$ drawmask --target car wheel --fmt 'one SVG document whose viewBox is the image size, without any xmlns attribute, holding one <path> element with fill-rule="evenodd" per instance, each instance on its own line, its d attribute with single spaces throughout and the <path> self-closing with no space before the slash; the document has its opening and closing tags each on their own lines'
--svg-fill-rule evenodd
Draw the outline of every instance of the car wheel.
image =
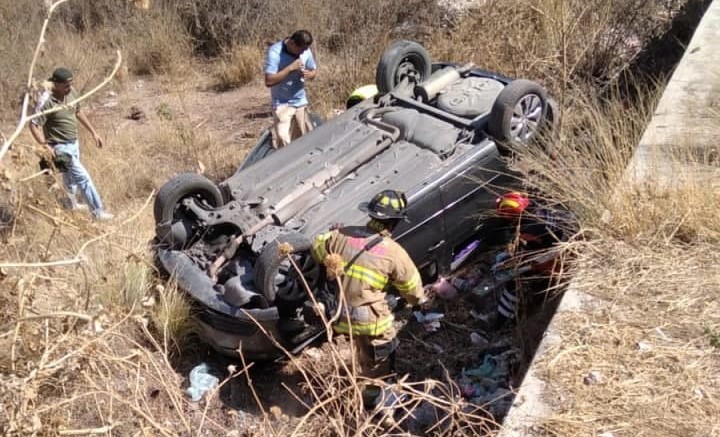
<svg viewBox="0 0 720 437">
<path fill-rule="evenodd" d="M 154 206 L 154 216 L 156 223 L 156 232 L 161 242 L 170 244 L 172 248 L 181 248 L 190 241 L 197 231 L 199 224 L 195 215 L 184 206 L 183 201 L 188 198 L 193 198 L 203 207 L 209 209 L 224 205 L 223 197 L 217 186 L 205 177 L 194 173 L 184 173 L 170 180 L 159 190 L 156 196 Z"/>
<path fill-rule="evenodd" d="M 376 84 L 380 93 L 386 93 L 391 91 L 402 82 L 406 78 L 415 83 L 420 83 L 431 75 L 431 64 L 430 57 L 426 49 L 417 43 L 411 41 L 401 40 L 393 43 L 383 54 L 377 66 L 376 73 Z"/>
<path fill-rule="evenodd" d="M 320 272 L 319 267 L 310 253 L 311 239 L 301 234 L 289 233 L 277 237 L 275 241 L 268 243 L 262 250 L 257 260 L 255 267 L 256 274 L 255 279 L 257 287 L 262 291 L 268 302 L 275 302 L 276 298 L 288 302 L 300 302 L 308 296 L 304 281 L 312 288 L 317 284 Z M 286 255 L 281 253 L 280 247 L 281 243 L 288 243 L 292 248 L 290 256 L 301 271 L 300 275 Z"/>
<path fill-rule="evenodd" d="M 537 83 L 527 80 L 520 79 L 511 82 L 500 92 L 493 105 L 488 126 L 489 134 L 497 141 L 500 152 L 506 154 L 511 151 L 506 144 L 527 144 L 535 138 L 542 127 L 547 113 L 548 98 L 545 89 Z"/>
</svg>

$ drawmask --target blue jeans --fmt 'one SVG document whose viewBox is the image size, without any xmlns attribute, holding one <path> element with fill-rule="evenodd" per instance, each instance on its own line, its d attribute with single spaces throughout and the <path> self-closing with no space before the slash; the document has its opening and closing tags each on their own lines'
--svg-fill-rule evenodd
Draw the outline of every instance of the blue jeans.
<svg viewBox="0 0 720 437">
<path fill-rule="evenodd" d="M 63 180 L 68 193 L 74 198 L 78 188 L 79 188 L 86 201 L 91 212 L 96 216 L 103 212 L 103 205 L 98 192 L 88 172 L 80 161 L 80 153 L 78 140 L 73 142 L 56 144 L 53 149 L 56 154 L 61 153 L 69 155 L 71 159 L 70 165 L 66 172 L 63 172 Z"/>
</svg>

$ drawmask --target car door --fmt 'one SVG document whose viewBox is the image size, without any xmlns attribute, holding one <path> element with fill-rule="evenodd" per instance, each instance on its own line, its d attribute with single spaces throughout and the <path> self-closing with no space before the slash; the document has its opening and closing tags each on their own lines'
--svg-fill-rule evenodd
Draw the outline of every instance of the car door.
<svg viewBox="0 0 720 437">
<path fill-rule="evenodd" d="M 437 184 L 428 185 L 412 195 L 408 201 L 408 221 L 401 221 L 393 233 L 395 240 L 404 247 L 420 270 L 424 282 L 435 279 L 439 266 L 447 262 L 446 255 L 446 248 L 445 227 L 443 215 L 443 202 Z"/>
<path fill-rule="evenodd" d="M 444 217 L 450 261 L 447 266 L 453 271 L 473 250 L 482 249 L 488 236 L 483 234 L 485 219 L 493 213 L 496 196 L 508 188 L 512 180 L 493 143 L 488 141 L 478 145 L 473 149 L 448 161 L 449 177 L 443 181 L 439 188 L 445 211 Z"/>
</svg>

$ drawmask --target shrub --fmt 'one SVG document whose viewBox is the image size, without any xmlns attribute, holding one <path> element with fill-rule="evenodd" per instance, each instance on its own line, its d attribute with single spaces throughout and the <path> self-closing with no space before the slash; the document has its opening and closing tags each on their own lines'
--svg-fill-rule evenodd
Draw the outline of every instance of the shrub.
<svg viewBox="0 0 720 437">
<path fill-rule="evenodd" d="M 215 75 L 216 83 L 215 87 L 220 90 L 227 90 L 237 88 L 252 82 L 262 76 L 262 67 L 264 54 L 258 46 L 240 45 L 232 49 L 219 63 Z"/>
</svg>

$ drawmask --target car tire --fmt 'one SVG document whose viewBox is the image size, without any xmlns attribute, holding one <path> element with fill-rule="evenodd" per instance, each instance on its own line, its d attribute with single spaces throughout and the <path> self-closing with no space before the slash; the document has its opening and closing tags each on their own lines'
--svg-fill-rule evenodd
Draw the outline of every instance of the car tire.
<svg viewBox="0 0 720 437">
<path fill-rule="evenodd" d="M 184 173 L 168 181 L 157 193 L 154 204 L 154 214 L 157 235 L 161 241 L 169 242 L 173 247 L 182 247 L 190 237 L 189 232 L 191 217 L 184 215 L 177 206 L 187 197 L 193 196 L 199 199 L 211 208 L 216 208 L 224 204 L 223 196 L 218 187 L 204 176 L 193 173 Z M 187 232 L 176 232 L 182 228 L 186 228 Z"/>
<path fill-rule="evenodd" d="M 536 138 L 537 134 L 544 126 L 547 113 L 548 101 L 547 93 L 543 87 L 535 82 L 522 79 L 511 81 L 500 93 L 493 104 L 488 125 L 488 133 L 498 142 L 497 147 L 502 154 L 510 154 L 512 145 L 522 145 L 527 144 Z"/>
<path fill-rule="evenodd" d="M 292 248 L 291 254 L 296 255 L 294 259 L 302 271 L 303 276 L 310 287 L 314 287 L 319 276 L 319 267 L 313 259 L 310 253 L 312 242 L 307 236 L 297 233 L 287 233 L 279 236 L 263 248 L 255 264 L 255 277 L 256 285 L 270 303 L 274 303 L 278 297 L 287 302 L 298 302 L 305 299 L 307 295 L 305 286 L 302 280 L 298 277 L 297 272 L 281 252 L 280 245 L 287 242 Z M 278 275 L 285 275 L 284 279 L 281 276 L 279 284 Z"/>
<path fill-rule="evenodd" d="M 410 74 L 415 75 L 414 82 L 418 84 L 430 76 L 432 67 L 429 54 L 424 47 L 415 42 L 405 40 L 401 40 L 393 43 L 383 54 L 376 68 L 376 83 L 379 93 L 383 94 L 392 91 L 402 80 L 403 76 Z"/>
</svg>

